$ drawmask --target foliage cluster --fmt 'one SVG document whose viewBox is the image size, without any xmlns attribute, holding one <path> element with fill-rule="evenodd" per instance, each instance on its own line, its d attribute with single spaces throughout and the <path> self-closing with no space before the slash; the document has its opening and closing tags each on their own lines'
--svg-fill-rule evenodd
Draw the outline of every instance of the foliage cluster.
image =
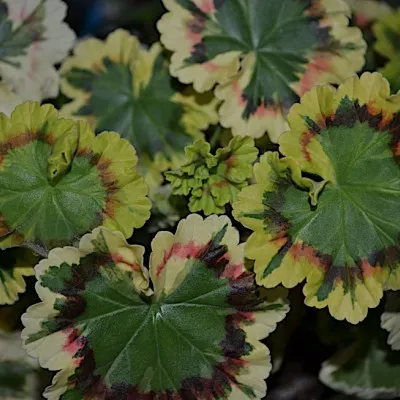
<svg viewBox="0 0 400 400">
<path fill-rule="evenodd" d="M 104 38 L 78 38 L 64 21 L 67 5 L 60 0 L 0 0 L 0 399 L 36 399 L 40 367 L 56 372 L 42 396 L 50 400 L 114 399 L 177 400 L 263 399 L 267 393 L 266 378 L 280 368 L 291 333 L 302 327 L 303 304 L 318 309 L 313 328 L 318 339 L 333 351 L 320 366 L 319 380 L 343 399 L 400 399 L 400 67 L 400 8 L 377 0 L 162 0 L 165 11 L 156 24 L 161 39 L 148 47 L 126 29 L 117 29 Z M 293 295 L 296 287 L 302 287 L 302 296 Z"/>
</svg>

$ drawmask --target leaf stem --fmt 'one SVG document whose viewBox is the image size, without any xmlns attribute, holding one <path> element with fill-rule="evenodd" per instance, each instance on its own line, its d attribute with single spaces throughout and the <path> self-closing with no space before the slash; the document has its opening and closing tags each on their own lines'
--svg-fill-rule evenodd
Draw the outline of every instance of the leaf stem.
<svg viewBox="0 0 400 400">
<path fill-rule="evenodd" d="M 213 149 L 217 146 L 222 134 L 222 127 L 220 126 L 218 126 L 213 134 L 210 139 L 210 145 L 211 149 Z"/>
</svg>

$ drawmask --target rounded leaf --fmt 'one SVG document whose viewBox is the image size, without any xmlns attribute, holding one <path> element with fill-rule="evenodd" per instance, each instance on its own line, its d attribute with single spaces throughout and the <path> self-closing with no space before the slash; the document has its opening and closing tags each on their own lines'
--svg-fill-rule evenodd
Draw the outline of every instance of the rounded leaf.
<svg viewBox="0 0 400 400">
<path fill-rule="evenodd" d="M 202 140 L 197 141 L 192 145 L 185 148 L 187 162 L 179 170 L 166 172 L 164 176 L 170 181 L 174 194 L 190 195 L 189 208 L 192 212 L 202 211 L 207 215 L 224 213 L 226 204 L 231 203 L 235 200 L 241 188 L 245 187 L 252 174 L 252 165 L 257 158 L 258 152 L 253 139 L 248 137 L 234 137 L 226 147 L 217 149 L 215 156 L 210 153 L 210 144 Z"/>
<path fill-rule="evenodd" d="M 393 350 L 400 350 L 400 292 L 388 292 L 387 299 L 385 309 L 381 317 L 381 327 L 389 332 L 388 340 L 388 344 L 392 347 Z"/>
<path fill-rule="evenodd" d="M 320 371 L 319 376 L 320 380 L 327 386 L 336 391 L 350 395 L 354 395 L 358 399 L 398 399 L 400 395 L 400 382 L 398 378 L 400 373 L 400 355 L 392 352 L 383 339 L 381 334 L 368 338 L 365 333 L 359 332 L 358 336 L 359 338 L 354 344 L 337 352 L 332 358 L 324 362 Z M 365 330 L 368 332 L 371 328 Z"/>
<path fill-rule="evenodd" d="M 304 290 L 306 304 L 320 308 L 328 306 L 331 314 L 337 319 L 357 323 L 366 317 L 368 309 L 377 306 L 383 294 L 384 286 L 393 287 L 399 283 L 400 235 L 400 215 L 397 210 L 400 199 L 399 139 L 400 119 L 400 96 L 390 96 L 389 83 L 379 74 L 366 73 L 360 78 L 354 76 L 336 90 L 328 86 L 317 87 L 303 96 L 301 103 L 292 107 L 288 118 L 291 130 L 280 137 L 280 151 L 288 157 L 279 160 L 277 154 L 266 153 L 254 168 L 256 184 L 243 189 L 234 205 L 234 216 L 244 225 L 254 231 L 246 245 L 246 257 L 254 259 L 258 283 L 272 288 L 281 283 L 286 287 L 292 287 L 306 279 Z"/>
<path fill-rule="evenodd" d="M 79 249 L 67 248 L 51 250 L 48 259 L 41 261 L 36 268 L 37 290 L 42 302 L 31 307 L 22 318 L 25 328 L 22 334 L 28 353 L 38 358 L 43 367 L 60 371 L 44 394 L 49 399 L 67 398 L 71 399 L 94 398 L 97 393 L 122 400 L 130 398 L 219 399 L 261 399 L 266 393 L 265 381 L 270 369 L 269 351 L 259 340 L 270 334 L 289 309 L 280 296 L 271 298 L 259 292 L 254 283 L 253 275 L 244 269 L 243 245 L 239 245 L 239 235 L 227 217 L 212 216 L 204 220 L 198 215 L 193 214 L 178 224 L 176 233 L 160 232 L 153 239 L 149 271 L 142 266 L 143 247 L 127 245 L 121 234 L 100 228 L 82 238 Z M 149 287 L 149 274 L 152 281 L 153 292 Z"/>
<path fill-rule="evenodd" d="M 246 135 L 259 138 L 267 131 L 272 141 L 276 142 L 280 134 L 287 129 L 286 116 L 288 110 L 298 97 L 315 85 L 326 83 L 340 83 L 363 66 L 366 45 L 358 28 L 348 28 L 349 9 L 342 0 L 322 0 L 312 1 L 292 0 L 270 1 L 262 0 L 242 1 L 220 0 L 162 0 L 168 11 L 158 23 L 162 43 L 173 52 L 170 69 L 171 73 L 184 83 L 192 83 L 197 91 L 206 91 L 217 85 L 215 92 L 217 97 L 224 102 L 219 110 L 221 125 L 232 129 L 234 135 Z"/>
<path fill-rule="evenodd" d="M 36 103 L 28 102 L 16 108 L 10 119 L 0 114 L 0 247 L 3 248 L 24 242 L 29 242 L 47 248 L 60 244 L 70 243 L 95 227 L 101 225 L 120 230 L 127 238 L 131 235 L 134 228 L 141 227 L 149 217 L 150 203 L 146 196 L 148 189 L 144 181 L 135 170 L 137 158 L 134 148 L 116 133 L 108 132 L 95 136 L 87 124 L 70 120 L 58 119 L 57 111 L 50 105 L 40 106 Z"/>
<path fill-rule="evenodd" d="M 108 36 L 107 40 L 89 39 L 79 42 L 74 51 L 74 55 L 65 60 L 60 71 L 62 78 L 62 91 L 74 100 L 63 107 L 61 114 L 87 120 L 96 131 L 109 130 L 117 131 L 134 145 L 141 159 L 156 163 L 158 168 L 165 170 L 170 167 L 176 168 L 182 160 L 184 147 L 193 142 L 194 138 L 202 137 L 202 130 L 219 121 L 216 111 L 217 101 L 207 94 L 199 95 L 191 91 L 180 94 L 168 71 L 168 63 L 160 44 L 155 44 L 148 50 L 142 48 L 137 38 L 126 31 L 119 29 Z"/>
<path fill-rule="evenodd" d="M 11 84 L 14 92 L 24 101 L 29 100 L 39 101 L 51 97 L 56 97 L 58 93 L 59 79 L 58 74 L 53 65 L 62 60 L 68 53 L 75 39 L 73 31 L 62 21 L 66 15 L 66 4 L 60 0 L 0 0 L 0 19 L 2 28 L 0 35 L 0 75 L 5 82 Z"/>
</svg>

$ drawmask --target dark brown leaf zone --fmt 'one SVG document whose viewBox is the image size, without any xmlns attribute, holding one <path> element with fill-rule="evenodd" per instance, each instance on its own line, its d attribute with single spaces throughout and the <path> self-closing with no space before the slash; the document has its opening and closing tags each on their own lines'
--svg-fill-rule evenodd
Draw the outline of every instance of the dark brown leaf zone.
<svg viewBox="0 0 400 400">
<path fill-rule="evenodd" d="M 106 192 L 105 203 L 101 212 L 99 216 L 101 221 L 107 218 L 114 218 L 116 211 L 120 205 L 119 201 L 115 196 L 119 189 L 117 181 L 117 177 L 115 173 L 110 170 L 110 166 L 112 165 L 112 161 L 104 158 L 103 156 L 93 153 L 89 151 L 88 155 L 90 158 L 90 163 L 98 169 L 99 173 L 99 177 Z"/>
<path fill-rule="evenodd" d="M 26 132 L 21 132 L 21 133 L 11 137 L 7 140 L 0 143 L 0 165 L 2 164 L 9 151 L 16 149 L 21 148 L 27 145 L 32 142 L 37 141 L 49 144 L 50 145 L 54 144 L 55 140 L 52 134 L 48 130 L 48 123 L 45 123 L 41 129 L 36 132 L 27 130 Z"/>
<path fill-rule="evenodd" d="M 238 269 L 242 269 L 242 265 L 234 266 L 231 270 L 227 268 L 229 261 L 228 249 L 226 245 L 220 243 L 226 232 L 228 225 L 225 225 L 221 231 L 214 235 L 213 239 L 202 248 L 198 252 L 195 258 L 201 260 L 204 266 L 214 271 L 217 278 L 227 278 L 230 284 L 231 290 L 228 297 L 228 303 L 238 311 L 237 318 L 243 319 L 245 313 L 258 311 L 264 300 L 260 293 L 260 287 L 255 284 L 254 274 L 248 271 L 242 272 L 237 276 Z"/>
<path fill-rule="evenodd" d="M 246 361 L 240 358 L 252 352 L 252 347 L 246 340 L 246 335 L 242 327 L 253 322 L 253 312 L 265 309 L 265 300 L 260 294 L 252 273 L 243 271 L 241 266 L 226 267 L 229 262 L 228 247 L 220 243 L 226 231 L 227 225 L 210 241 L 198 250 L 194 258 L 202 261 L 199 268 L 208 268 L 214 270 L 216 278 L 228 280 L 231 289 L 227 301 L 236 311 L 226 317 L 225 322 L 226 334 L 220 345 L 226 359 L 214 366 L 212 376 L 208 378 L 197 376 L 184 379 L 179 390 L 160 393 L 152 391 L 144 393 L 137 386 L 123 382 L 109 386 L 105 382 L 103 377 L 96 374 L 96 356 L 90 344 L 90 339 L 82 335 L 76 326 L 79 325 L 79 317 L 83 315 L 87 306 L 83 294 L 87 283 L 99 277 L 101 268 L 115 268 L 111 255 L 106 252 L 86 255 L 78 265 L 63 264 L 59 267 L 51 267 L 42 279 L 42 285 L 57 293 L 64 295 L 66 299 L 55 304 L 55 309 L 59 311 L 59 315 L 43 324 L 42 331 L 29 339 L 28 343 L 37 340 L 54 332 L 62 331 L 66 335 L 65 350 L 71 351 L 77 367 L 74 373 L 69 379 L 69 390 L 60 398 L 65 399 L 81 399 L 128 400 L 132 399 L 157 400 L 189 400 L 227 398 L 234 384 L 250 397 L 254 396 L 252 389 L 239 383 L 235 378 L 246 365 Z"/>
<path fill-rule="evenodd" d="M 93 375 L 93 372 L 96 368 L 95 355 L 86 342 L 84 347 L 79 353 L 79 357 L 83 357 L 83 360 L 76 371 L 70 382 L 75 388 L 67 391 L 60 399 L 72 398 L 89 400 L 93 399 L 104 400 L 182 400 L 219 399 L 225 399 L 228 397 L 232 383 L 240 387 L 251 396 L 254 395 L 247 387 L 242 387 L 240 383 L 236 381 L 235 377 L 238 373 L 245 365 L 245 361 L 234 359 L 229 359 L 218 364 L 214 369 L 212 377 L 208 378 L 196 377 L 185 379 L 182 383 L 181 388 L 177 391 L 167 391 L 163 393 L 157 393 L 153 391 L 144 393 L 138 387 L 122 382 L 109 387 L 105 383 L 102 377 Z"/>
<path fill-rule="evenodd" d="M 367 278 L 385 269 L 396 269 L 400 258 L 400 246 L 396 245 L 379 251 L 374 251 L 362 258 L 355 260 L 353 265 L 334 265 L 332 255 L 323 253 L 303 241 L 299 242 L 290 233 L 292 226 L 291 222 L 283 215 L 282 210 L 285 200 L 285 191 L 295 184 L 287 177 L 282 177 L 276 187 L 276 192 L 265 192 L 263 202 L 265 209 L 264 213 L 254 214 L 242 214 L 243 218 L 255 218 L 263 221 L 266 232 L 274 234 L 273 242 L 278 248 L 277 252 L 266 266 L 262 277 L 265 278 L 281 265 L 285 256 L 289 256 L 294 262 L 306 261 L 324 272 L 324 279 L 316 294 L 319 301 L 324 301 L 338 284 L 342 284 L 345 294 L 349 293 L 353 300 L 356 286 L 364 282 Z M 304 191 L 304 197 L 309 195 Z M 400 234 L 398 240 L 400 241 Z"/>
<path fill-rule="evenodd" d="M 340 103 L 336 111 L 332 115 L 322 116 L 322 120 L 317 122 L 308 117 L 303 117 L 309 128 L 308 131 L 303 133 L 301 140 L 303 152 L 307 160 L 311 161 L 311 157 L 307 147 L 312 137 L 321 133 L 321 131 L 330 127 L 342 127 L 351 128 L 360 123 L 367 123 L 369 127 L 377 132 L 381 132 L 390 135 L 390 146 L 395 162 L 400 166 L 400 112 L 390 114 L 384 113 L 381 109 L 377 109 L 375 105 L 371 104 L 365 104 L 361 106 L 358 99 L 352 101 L 349 97 L 345 96 Z"/>
</svg>

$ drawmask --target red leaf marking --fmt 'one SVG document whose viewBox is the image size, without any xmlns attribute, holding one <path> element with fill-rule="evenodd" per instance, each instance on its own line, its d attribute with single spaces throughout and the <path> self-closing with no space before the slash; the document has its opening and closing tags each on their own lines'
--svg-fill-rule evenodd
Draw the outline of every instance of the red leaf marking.
<svg viewBox="0 0 400 400">
<path fill-rule="evenodd" d="M 257 109 L 255 113 L 255 116 L 260 119 L 266 117 L 275 117 L 279 115 L 280 113 L 280 109 L 277 107 L 265 106 L 261 104 Z"/>
<path fill-rule="evenodd" d="M 185 34 L 186 39 L 192 44 L 191 52 L 195 51 L 195 45 L 196 45 L 202 42 L 202 32 L 204 31 L 205 27 L 205 21 L 202 17 L 197 16 L 195 17 L 194 17 L 188 22 L 187 27 Z"/>
<path fill-rule="evenodd" d="M 82 337 L 79 336 L 79 330 L 76 328 L 67 328 L 62 331 L 62 332 L 66 337 L 67 335 L 66 341 L 63 346 L 63 350 L 73 356 L 75 356 L 79 350 L 80 350 L 84 347 L 86 343 L 86 339 Z"/>
<path fill-rule="evenodd" d="M 232 89 L 237 98 L 238 102 L 239 105 L 244 108 L 246 105 L 246 101 L 243 99 L 242 90 L 240 86 L 238 81 L 235 81 L 232 85 Z"/>
<path fill-rule="evenodd" d="M 374 267 L 369 264 L 368 260 L 364 259 L 363 258 L 361 266 L 362 272 L 363 277 L 371 277 L 377 274 L 378 273 L 383 271 L 383 268 L 379 267 Z"/>
<path fill-rule="evenodd" d="M 289 250 L 289 254 L 290 254 L 294 261 L 298 261 L 302 258 L 304 258 L 312 264 L 316 266 L 321 267 L 325 271 L 328 266 L 326 260 L 321 259 L 318 255 L 318 251 L 310 246 L 305 245 L 301 243 L 294 243 Z"/>
<path fill-rule="evenodd" d="M 368 103 L 367 106 L 368 114 L 373 115 L 371 116 L 376 116 L 382 113 L 383 112 L 382 107 L 371 102 L 372 103 Z M 385 117 L 387 118 L 382 118 L 381 124 L 382 123 L 387 123 L 389 117 L 389 119 L 394 115 L 390 114 Z"/>
<path fill-rule="evenodd" d="M 117 197 L 118 189 L 117 178 L 115 173 L 111 172 L 109 168 L 112 164 L 112 160 L 107 160 L 102 157 L 97 158 L 96 167 L 99 172 L 99 176 L 106 191 L 105 205 L 102 210 L 103 218 L 104 220 L 108 217 L 113 218 L 115 217 L 116 210 L 119 206 L 120 202 Z M 97 156 L 93 156 L 95 160 Z"/>
<path fill-rule="evenodd" d="M 315 133 L 311 131 L 307 131 L 305 134 L 304 132 L 301 138 L 301 150 L 303 153 L 307 161 L 310 162 L 312 161 L 312 158 L 310 153 L 307 148 L 312 138 L 316 135 Z"/>
<path fill-rule="evenodd" d="M 319 82 L 319 76 L 326 72 L 330 70 L 331 66 L 331 56 L 324 54 L 318 54 L 308 65 L 306 71 L 300 80 L 296 89 L 297 95 L 302 96 L 306 92 L 310 90 L 315 84 Z"/>
<path fill-rule="evenodd" d="M 176 257 L 180 259 L 193 258 L 197 255 L 203 246 L 195 243 L 193 240 L 189 242 L 184 244 L 180 243 L 174 243 L 169 250 L 165 250 L 163 260 L 161 264 L 156 267 L 156 273 L 157 279 L 163 271 L 167 263 L 172 257 Z"/>
<path fill-rule="evenodd" d="M 195 32 L 193 29 L 193 27 L 190 23 L 186 32 L 186 39 L 190 41 L 193 45 L 191 51 L 194 51 L 194 45 L 200 43 L 202 39 L 202 37 L 201 33 Z"/>
<path fill-rule="evenodd" d="M 255 321 L 254 313 L 250 312 L 247 312 L 237 311 L 237 313 L 236 313 L 239 319 L 239 322 L 250 322 L 254 323 Z"/>
<path fill-rule="evenodd" d="M 286 245 L 288 241 L 288 239 L 285 235 L 287 234 L 284 232 L 280 232 L 278 237 L 270 242 L 274 244 L 279 248 L 280 248 Z M 287 231 L 287 227 L 282 228 L 286 231 Z"/>
<path fill-rule="evenodd" d="M 85 157 L 83 156 L 89 157 L 93 157 L 93 155 L 92 151 L 88 148 L 78 148 L 78 151 L 76 152 L 76 156 L 80 156 Z"/>
<path fill-rule="evenodd" d="M 370 25 L 371 21 L 369 17 L 361 12 L 359 12 L 354 15 L 354 21 L 355 25 L 362 29 L 364 29 L 368 27 Z"/>
<path fill-rule="evenodd" d="M 279 115 L 280 111 L 279 107 L 275 106 L 265 106 L 264 104 L 260 104 L 256 110 L 253 115 L 254 116 L 259 119 L 261 119 L 265 117 L 275 117 Z M 243 97 L 243 93 L 238 81 L 235 81 L 232 85 L 232 90 L 236 96 L 237 97 L 238 105 L 243 108 L 245 108 L 247 104 L 247 102 Z"/>
<path fill-rule="evenodd" d="M 206 70 L 206 71 L 210 72 L 214 72 L 221 68 L 221 67 L 214 62 L 210 61 L 208 62 L 202 64 L 204 65 L 202 65 Z"/>
<path fill-rule="evenodd" d="M 382 118 L 380 122 L 378 127 L 380 131 L 385 131 L 389 128 L 390 124 L 393 120 L 393 114 L 385 114 L 387 115 L 382 115 Z M 369 113 L 369 110 L 368 111 Z M 383 113 L 383 110 L 382 111 Z"/>
<path fill-rule="evenodd" d="M 214 1 L 215 0 L 203 0 L 199 5 L 198 3 L 198 8 L 202 11 L 207 14 L 211 14 L 215 12 Z"/>
<path fill-rule="evenodd" d="M 115 264 L 120 263 L 127 265 L 130 268 L 134 271 L 138 272 L 142 271 L 141 270 L 140 266 L 136 263 L 131 263 L 127 261 L 118 253 L 112 253 L 111 256 Z"/>
<path fill-rule="evenodd" d="M 228 264 L 225 269 L 222 275 L 223 278 L 226 278 L 230 280 L 235 280 L 243 273 L 244 269 L 244 268 L 243 264 Z"/>
<path fill-rule="evenodd" d="M 228 171 L 234 167 L 238 166 L 237 157 L 238 156 L 232 155 L 226 160 L 226 164 L 228 168 Z"/>
</svg>

